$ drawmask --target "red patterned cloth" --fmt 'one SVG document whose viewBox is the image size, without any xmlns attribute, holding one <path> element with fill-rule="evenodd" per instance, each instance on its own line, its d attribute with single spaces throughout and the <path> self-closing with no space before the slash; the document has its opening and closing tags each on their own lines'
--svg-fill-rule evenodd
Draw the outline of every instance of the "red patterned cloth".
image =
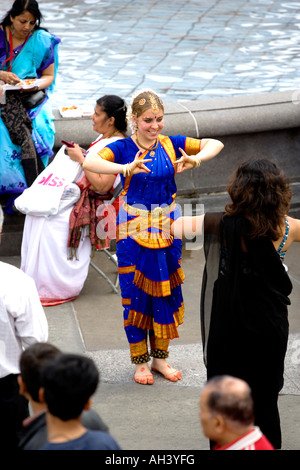
<svg viewBox="0 0 300 470">
<path fill-rule="evenodd" d="M 108 248 L 111 239 L 115 238 L 116 217 L 119 209 L 120 201 L 119 196 L 112 205 L 105 205 L 103 201 L 112 199 L 112 192 L 104 194 L 100 194 L 90 189 L 88 181 L 85 176 L 77 183 L 81 190 L 81 197 L 75 205 L 70 215 L 69 226 L 69 235 L 68 240 L 69 258 L 76 256 L 76 251 L 79 245 L 83 230 L 88 229 L 86 236 L 89 236 L 93 250 Z"/>
</svg>

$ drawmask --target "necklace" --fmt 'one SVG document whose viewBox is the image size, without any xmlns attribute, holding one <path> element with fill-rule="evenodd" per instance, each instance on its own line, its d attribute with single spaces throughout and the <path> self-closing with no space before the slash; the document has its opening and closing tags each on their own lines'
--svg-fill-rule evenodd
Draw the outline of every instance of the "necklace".
<svg viewBox="0 0 300 470">
<path fill-rule="evenodd" d="M 112 137 L 120 133 L 119 129 L 118 131 L 117 129 L 115 132 L 110 135 L 106 137 L 107 139 Z M 103 136 L 102 138 L 104 138 Z"/>
<path fill-rule="evenodd" d="M 152 157 L 156 156 L 155 155 L 155 150 L 157 149 L 159 141 L 157 137 L 155 144 L 154 145 L 154 146 L 149 148 L 142 145 L 138 140 L 137 133 L 136 134 L 136 143 L 137 143 L 139 147 L 143 148 L 145 150 L 150 151 L 149 155 Z"/>
<path fill-rule="evenodd" d="M 93 143 L 92 142 L 88 148 L 89 149 L 93 146 L 95 145 L 103 139 L 104 139 L 103 134 L 99 139 L 95 140 Z M 106 137 L 107 139 L 112 137 L 120 133 L 120 131 L 116 130 L 118 131 L 116 131 L 112 134 Z"/>
</svg>

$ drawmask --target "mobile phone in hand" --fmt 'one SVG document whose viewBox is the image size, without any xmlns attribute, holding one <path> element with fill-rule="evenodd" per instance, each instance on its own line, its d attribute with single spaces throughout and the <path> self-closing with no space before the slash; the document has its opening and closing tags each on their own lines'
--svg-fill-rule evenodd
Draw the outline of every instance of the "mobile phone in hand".
<svg viewBox="0 0 300 470">
<path fill-rule="evenodd" d="M 67 142 L 69 141 L 62 140 L 61 142 L 62 144 L 67 146 L 68 147 L 74 147 L 74 144 L 71 142 Z"/>
</svg>

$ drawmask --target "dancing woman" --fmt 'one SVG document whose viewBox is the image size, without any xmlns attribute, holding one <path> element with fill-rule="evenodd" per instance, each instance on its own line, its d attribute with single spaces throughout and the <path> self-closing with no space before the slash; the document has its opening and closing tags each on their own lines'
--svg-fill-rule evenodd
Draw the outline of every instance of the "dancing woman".
<svg viewBox="0 0 300 470">
<path fill-rule="evenodd" d="M 180 211 L 175 202 L 176 190 L 175 178 L 176 172 L 196 167 L 217 155 L 223 148 L 222 142 L 212 139 L 197 139 L 181 136 L 165 136 L 161 134 L 164 124 L 164 107 L 160 98 L 150 89 L 138 93 L 133 99 L 127 115 L 133 131 L 131 136 L 108 146 L 99 152 L 89 156 L 83 165 L 84 169 L 101 173 L 120 173 L 126 199 L 118 215 L 117 226 L 117 252 L 122 303 L 124 310 L 124 325 L 130 348 L 131 361 L 135 366 L 135 381 L 142 384 L 153 384 L 153 376 L 147 364 L 152 355 L 152 370 L 161 373 L 167 380 L 176 381 L 181 378 L 181 372 L 171 367 L 167 362 L 169 343 L 171 339 L 179 337 L 177 328 L 184 320 L 184 307 L 181 286 L 184 280 L 184 275 L 181 265 L 182 240 L 170 236 L 170 224 L 180 216 Z M 150 342 L 150 355 L 148 347 L 148 338 Z"/>
</svg>

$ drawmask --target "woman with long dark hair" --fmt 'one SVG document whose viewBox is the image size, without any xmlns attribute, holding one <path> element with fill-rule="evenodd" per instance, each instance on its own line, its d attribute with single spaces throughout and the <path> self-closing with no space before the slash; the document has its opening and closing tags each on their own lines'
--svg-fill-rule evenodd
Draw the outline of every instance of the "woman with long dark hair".
<svg viewBox="0 0 300 470">
<path fill-rule="evenodd" d="M 240 165 L 233 175 L 227 190 L 232 201 L 226 205 L 224 213 L 208 213 L 204 216 L 184 218 L 174 222 L 172 229 L 175 234 L 190 234 L 192 228 L 194 234 L 204 233 L 205 268 L 203 274 L 201 301 L 201 322 L 203 347 L 208 379 L 214 376 L 227 374 L 244 379 L 251 387 L 254 400 L 256 423 L 276 449 L 281 449 L 281 429 L 277 402 L 279 393 L 283 385 L 284 363 L 289 333 L 288 314 L 289 296 L 292 290 L 292 284 L 283 261 L 286 252 L 293 242 L 300 242 L 300 220 L 288 216 L 292 193 L 287 179 L 275 163 L 267 159 L 254 159 Z"/>
</svg>

